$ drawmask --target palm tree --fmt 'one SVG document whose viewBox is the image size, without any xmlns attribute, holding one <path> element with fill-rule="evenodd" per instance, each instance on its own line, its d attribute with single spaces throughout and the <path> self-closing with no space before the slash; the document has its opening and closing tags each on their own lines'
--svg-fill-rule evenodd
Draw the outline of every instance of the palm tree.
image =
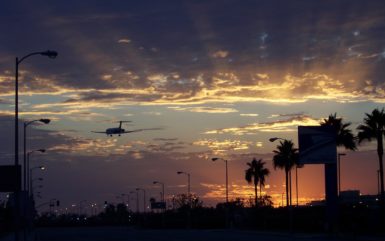
<svg viewBox="0 0 385 241">
<path fill-rule="evenodd" d="M 353 135 L 351 130 L 347 128 L 352 124 L 350 122 L 344 123 L 342 118 L 338 118 L 336 112 L 334 115 L 332 114 L 329 115 L 328 119 L 324 119 L 320 124 L 322 126 L 331 126 L 335 128 L 336 134 L 336 141 L 337 147 L 339 146 L 343 146 L 346 148 L 344 149 L 352 150 L 356 150 L 356 144 L 354 140 L 354 135 Z"/>
<path fill-rule="evenodd" d="M 258 201 L 257 189 L 258 183 L 260 186 L 260 197 L 261 195 L 261 189 L 265 184 L 266 176 L 270 175 L 269 174 L 269 170 L 263 166 L 267 164 L 261 160 L 263 159 L 259 159 L 258 162 L 254 157 L 252 161 L 252 162 L 246 164 L 250 167 L 249 168 L 245 170 L 245 178 L 246 180 L 249 184 L 253 182 L 254 186 L 255 196 L 255 204 L 257 207 Z"/>
<path fill-rule="evenodd" d="M 289 186 L 291 186 L 291 181 L 289 182 L 290 177 L 289 179 L 290 172 L 293 167 L 298 164 L 298 149 L 294 148 L 294 143 L 291 141 L 287 140 L 280 141 L 280 143 L 277 147 L 277 150 L 272 151 L 276 154 L 273 157 L 273 164 L 275 169 L 278 168 L 283 169 L 285 170 L 286 190 L 286 205 L 288 206 L 291 201 L 289 203 Z M 290 196 L 290 201 L 291 199 L 291 194 Z"/>
<path fill-rule="evenodd" d="M 336 133 L 336 145 L 337 147 L 342 146 L 346 149 L 349 150 L 353 150 L 353 151 L 357 149 L 356 147 L 355 138 L 350 129 L 348 127 L 352 124 L 349 122 L 345 123 L 343 122 L 343 118 L 339 117 L 338 118 L 336 113 L 330 114 L 328 118 L 323 120 L 324 121 L 319 124 L 322 126 L 328 126 L 333 127 Z M 336 189 L 339 191 L 341 190 Z"/>
<path fill-rule="evenodd" d="M 374 138 L 377 142 L 377 151 L 379 163 L 380 179 L 381 192 L 381 196 L 382 204 L 385 200 L 384 186 L 383 163 L 383 154 L 384 150 L 383 145 L 383 135 L 385 135 L 385 116 L 384 109 L 380 110 L 376 108 L 372 112 L 371 114 L 365 113 L 366 117 L 364 119 L 364 124 L 359 125 L 357 128 L 359 131 L 358 135 L 358 139 L 359 143 L 365 140 L 370 142 Z"/>
</svg>

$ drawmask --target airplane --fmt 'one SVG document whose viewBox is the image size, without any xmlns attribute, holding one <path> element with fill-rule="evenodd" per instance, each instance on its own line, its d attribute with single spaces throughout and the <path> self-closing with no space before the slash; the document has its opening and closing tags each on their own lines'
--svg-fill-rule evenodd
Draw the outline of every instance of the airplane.
<svg viewBox="0 0 385 241">
<path fill-rule="evenodd" d="M 121 134 L 125 134 L 130 133 L 143 131 L 148 130 L 159 130 L 162 128 L 151 128 L 141 129 L 131 130 L 127 131 L 121 127 L 123 122 L 124 123 L 130 122 L 132 121 L 119 121 L 119 127 L 110 128 L 106 129 L 107 130 L 103 132 L 97 131 L 91 131 L 94 133 L 100 133 L 105 134 L 111 136 L 111 137 L 116 134 L 119 136 L 121 136 Z"/>
</svg>

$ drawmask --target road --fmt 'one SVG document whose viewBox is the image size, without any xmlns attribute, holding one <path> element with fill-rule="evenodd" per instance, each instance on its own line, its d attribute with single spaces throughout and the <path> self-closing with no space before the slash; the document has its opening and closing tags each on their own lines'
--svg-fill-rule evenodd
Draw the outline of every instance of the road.
<svg viewBox="0 0 385 241">
<path fill-rule="evenodd" d="M 29 240 L 40 241 L 248 241 L 252 240 L 271 241 L 291 241 L 295 240 L 302 241 L 350 240 L 371 241 L 384 240 L 383 238 L 353 237 L 352 236 L 344 238 L 329 238 L 324 235 L 308 234 L 298 234 L 291 236 L 284 233 L 272 233 L 251 231 L 229 230 L 147 230 L 133 229 L 122 227 L 92 227 L 88 228 L 82 227 L 77 228 L 42 228 L 35 231 L 34 237 L 30 237 Z M 14 240 L 12 236 L 0 240 L 0 241 Z"/>
</svg>

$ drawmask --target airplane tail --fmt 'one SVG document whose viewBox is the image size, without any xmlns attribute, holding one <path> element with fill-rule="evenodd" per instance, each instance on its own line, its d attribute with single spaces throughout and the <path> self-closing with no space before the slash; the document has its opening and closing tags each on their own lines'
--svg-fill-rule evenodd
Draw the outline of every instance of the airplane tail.
<svg viewBox="0 0 385 241">
<path fill-rule="evenodd" d="M 128 123 L 133 121 L 119 121 L 119 129 L 121 129 L 122 123 Z"/>
</svg>

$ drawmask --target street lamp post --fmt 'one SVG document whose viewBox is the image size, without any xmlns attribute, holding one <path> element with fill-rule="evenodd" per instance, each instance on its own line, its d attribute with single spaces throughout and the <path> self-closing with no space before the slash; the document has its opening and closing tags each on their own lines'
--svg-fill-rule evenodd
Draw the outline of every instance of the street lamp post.
<svg viewBox="0 0 385 241">
<path fill-rule="evenodd" d="M 34 197 L 34 191 L 33 190 L 37 189 L 38 188 L 43 188 L 43 185 L 36 185 L 32 187 L 32 192 L 33 192 L 32 194 Z"/>
<path fill-rule="evenodd" d="M 56 58 L 58 54 L 56 51 L 46 50 L 48 51 L 36 52 L 35 52 L 28 54 L 21 58 L 16 57 L 15 62 L 15 118 L 14 123 L 15 121 L 14 139 L 15 159 L 14 163 L 16 169 L 19 165 L 19 132 L 18 117 L 19 113 L 18 102 L 18 94 L 19 88 L 18 84 L 19 66 L 25 59 L 34 55 L 40 55 L 47 56 L 50 58 Z M 19 197 L 19 190 L 15 190 L 15 197 L 16 209 L 15 207 L 16 223 L 15 240 L 19 240 L 19 235 L 17 231 L 19 227 L 20 210 Z M 21 177 L 15 176 L 15 177 L 14 183 L 18 183 L 20 179 L 19 178 Z"/>
<path fill-rule="evenodd" d="M 379 181 L 381 180 L 380 177 L 380 170 L 377 170 L 377 175 L 378 189 L 378 196 L 382 195 L 381 194 L 380 185 L 381 182 Z"/>
<path fill-rule="evenodd" d="M 115 197 L 118 199 L 121 199 L 122 204 L 125 204 L 124 198 L 125 194 L 123 193 Z"/>
<path fill-rule="evenodd" d="M 127 194 L 123 194 L 127 197 L 127 201 L 126 206 L 128 209 L 129 212 L 130 210 L 130 195 L 128 192 Z"/>
<path fill-rule="evenodd" d="M 135 191 L 131 191 L 130 194 L 136 194 L 136 209 L 137 211 L 135 212 L 139 213 L 139 195 L 137 190 Z"/>
<path fill-rule="evenodd" d="M 82 206 L 83 202 L 87 202 L 87 200 L 83 200 L 79 202 L 79 216 L 83 214 L 83 204 Z M 86 212 L 85 213 L 86 215 Z"/>
<path fill-rule="evenodd" d="M 345 153 L 338 153 L 338 164 L 337 162 L 338 168 L 338 195 L 340 194 L 341 190 L 341 156 L 345 156 L 347 154 Z"/>
<path fill-rule="evenodd" d="M 223 160 L 225 163 L 225 168 L 226 166 L 225 171 L 226 169 L 225 173 L 226 172 L 225 174 L 226 188 L 226 204 L 228 204 L 228 162 L 227 160 L 222 158 L 215 157 L 211 159 L 213 160 L 211 161 Z"/>
<path fill-rule="evenodd" d="M 50 120 L 51 119 L 39 119 L 37 120 L 33 120 L 28 122 L 24 122 L 24 126 L 23 137 L 24 141 L 23 142 L 23 146 L 24 152 L 23 150 L 24 162 L 23 170 L 24 180 L 23 184 L 24 186 L 24 190 L 27 190 L 27 187 L 26 180 L 28 180 L 27 175 L 27 171 L 28 169 L 26 168 L 27 156 L 26 145 L 27 147 L 26 139 L 27 127 L 31 124 L 35 122 L 41 122 L 45 124 L 49 124 Z"/>
<path fill-rule="evenodd" d="M 153 181 L 153 184 L 161 184 L 162 186 L 162 202 L 165 202 L 165 198 L 163 197 L 165 197 L 164 184 L 164 183 L 157 181 Z"/>
<path fill-rule="evenodd" d="M 229 213 L 228 196 L 228 161 L 225 159 L 217 157 L 215 157 L 211 159 L 212 161 L 223 160 L 225 163 L 225 174 L 226 192 L 226 197 L 225 214 L 225 218 L 226 228 L 229 228 L 230 226 Z"/>
<path fill-rule="evenodd" d="M 182 174 L 187 175 L 188 179 L 188 196 L 190 199 L 190 191 L 191 193 L 190 184 L 190 173 L 185 172 L 181 171 L 178 171 L 177 173 L 178 175 Z"/>
<path fill-rule="evenodd" d="M 55 51 L 48 50 L 46 51 L 38 52 L 34 52 L 27 55 L 21 58 L 16 57 L 15 65 L 16 69 L 15 72 L 15 166 L 19 166 L 18 145 L 18 95 L 18 83 L 19 67 L 20 63 L 29 57 L 33 56 L 34 55 L 39 55 L 48 56 L 48 57 L 53 59 L 57 57 L 58 53 Z"/>
<path fill-rule="evenodd" d="M 38 166 L 34 167 L 30 169 L 29 168 L 30 176 L 29 174 L 30 180 L 30 185 L 29 189 L 30 191 L 30 195 L 33 199 L 33 177 L 32 173 L 33 175 L 33 170 L 37 169 L 44 170 L 45 170 L 45 166 Z"/>
<path fill-rule="evenodd" d="M 145 189 L 140 188 L 136 188 L 137 191 L 141 191 L 139 190 L 143 191 L 144 196 L 143 197 L 143 213 L 146 213 L 146 193 Z"/>
<path fill-rule="evenodd" d="M 29 191 L 30 182 L 29 173 L 28 175 L 27 170 L 29 170 L 30 155 L 36 152 L 44 153 L 47 150 L 43 149 L 36 149 L 38 150 L 33 150 L 26 153 L 26 162 L 24 164 L 24 182 L 25 190 L 28 191 Z"/>
</svg>

